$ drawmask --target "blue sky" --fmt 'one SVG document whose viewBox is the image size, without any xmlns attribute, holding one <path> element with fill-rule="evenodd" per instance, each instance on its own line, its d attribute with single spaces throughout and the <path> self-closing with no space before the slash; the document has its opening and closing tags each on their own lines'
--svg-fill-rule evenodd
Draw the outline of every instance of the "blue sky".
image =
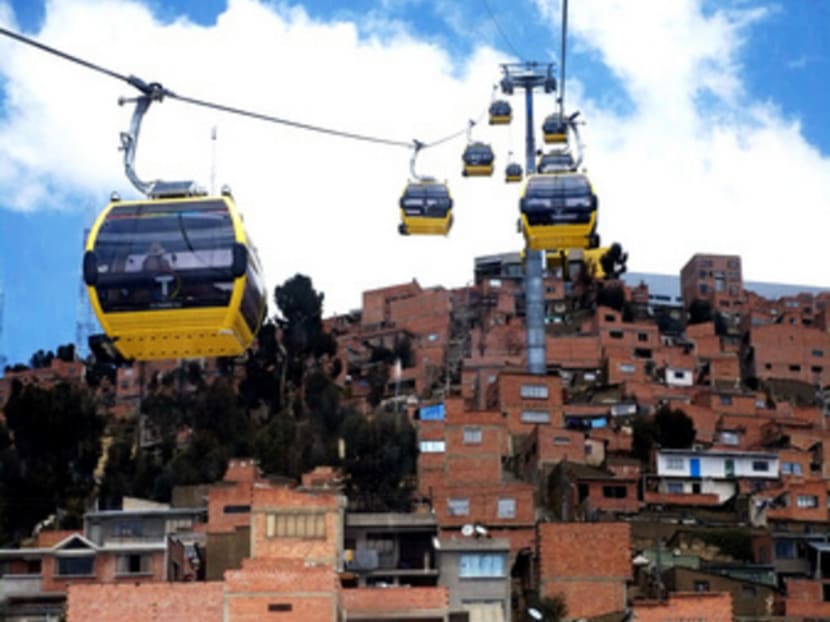
<svg viewBox="0 0 830 622">
<path fill-rule="evenodd" d="M 741 253 L 747 280 L 828 285 L 822 270 L 805 268 L 803 249 L 823 242 L 830 214 L 830 91 L 824 82 L 830 73 L 830 3 L 807 0 L 711 2 L 616 2 L 612 0 L 571 0 L 567 101 L 584 111 L 587 167 L 600 194 L 602 238 L 619 241 L 629 249 L 631 270 L 676 273 L 693 251 Z M 404 140 L 432 138 L 458 128 L 487 105 L 499 62 L 514 60 L 512 49 L 535 60 L 555 60 L 559 52 L 557 1 L 372 0 L 259 3 L 254 0 L 133 1 L 113 0 L 0 0 L 0 23 L 122 73 L 161 80 L 172 90 L 300 120 Z M 360 306 L 360 291 L 416 278 L 424 285 L 460 286 L 470 279 L 475 255 L 517 250 L 515 190 L 493 180 L 461 181 L 457 162 L 464 141 L 422 156 L 419 165 L 449 180 L 459 208 L 456 227 L 446 240 L 398 239 L 395 203 L 407 174 L 409 154 L 204 114 L 167 101 L 148 114 L 139 151 L 139 167 L 169 178 L 195 167 L 204 183 L 209 161 L 205 127 L 219 126 L 218 172 L 249 205 L 246 216 L 265 261 L 270 289 L 296 272 L 308 274 L 325 294 L 327 314 Z M 131 192 L 121 173 L 116 134 L 127 127 L 130 112 L 115 105 L 116 96 L 130 94 L 128 87 L 0 39 L 0 284 L 5 294 L 0 352 L 11 362 L 25 362 L 37 349 L 51 349 L 75 339 L 83 230 L 114 188 L 126 196 Z M 506 134 L 483 128 L 474 131 L 498 144 L 497 167 L 505 162 L 505 150 L 522 148 L 522 130 L 518 125 Z M 537 101 L 537 125 L 549 110 L 551 98 Z M 808 222 L 791 226 L 781 214 L 800 212 Z M 490 17 L 489 6 L 508 41 Z M 111 46 L 116 32 L 123 45 Z"/>
</svg>

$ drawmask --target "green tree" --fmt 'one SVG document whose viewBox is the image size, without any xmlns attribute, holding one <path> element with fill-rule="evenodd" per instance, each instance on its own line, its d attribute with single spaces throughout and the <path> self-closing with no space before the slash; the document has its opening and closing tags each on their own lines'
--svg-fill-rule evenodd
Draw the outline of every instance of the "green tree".
<svg viewBox="0 0 830 622">
<path fill-rule="evenodd" d="M 60 508 L 69 509 L 69 521 L 78 521 L 94 485 L 93 473 L 101 452 L 101 437 L 105 422 L 98 414 L 92 397 L 87 390 L 62 383 L 49 390 L 33 385 L 23 386 L 16 384 L 5 407 L 6 420 L 13 441 L 4 451 L 6 460 L 1 475 L 9 506 L 15 510 L 7 516 L 7 533 L 16 537 L 27 534 L 35 524 Z"/>
<path fill-rule="evenodd" d="M 655 445 L 662 448 L 675 449 L 683 449 L 691 447 L 694 442 L 696 435 L 693 420 L 680 409 L 673 409 L 665 405 L 657 411 L 653 417 L 643 417 L 635 419 L 633 423 L 632 446 L 632 453 L 643 462 L 648 462 L 651 450 Z"/>
<path fill-rule="evenodd" d="M 344 466 L 347 477 L 347 494 L 352 502 L 363 511 L 408 511 L 412 490 L 411 476 L 415 473 L 417 455 L 416 432 L 405 415 L 398 413 L 380 413 L 371 421 L 356 413 L 351 413 L 344 418 L 342 433 L 346 451 Z"/>
</svg>

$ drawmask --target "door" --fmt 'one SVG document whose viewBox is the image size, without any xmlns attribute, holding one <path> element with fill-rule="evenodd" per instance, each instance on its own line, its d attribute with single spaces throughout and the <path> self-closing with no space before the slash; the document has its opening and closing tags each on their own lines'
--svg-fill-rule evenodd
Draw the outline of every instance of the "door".
<svg viewBox="0 0 830 622">
<path fill-rule="evenodd" d="M 691 476 L 695 478 L 700 478 L 701 475 L 700 470 L 700 458 L 690 458 L 690 464 Z"/>
<path fill-rule="evenodd" d="M 734 459 L 725 459 L 725 477 L 734 477 L 735 472 L 734 469 Z"/>
</svg>

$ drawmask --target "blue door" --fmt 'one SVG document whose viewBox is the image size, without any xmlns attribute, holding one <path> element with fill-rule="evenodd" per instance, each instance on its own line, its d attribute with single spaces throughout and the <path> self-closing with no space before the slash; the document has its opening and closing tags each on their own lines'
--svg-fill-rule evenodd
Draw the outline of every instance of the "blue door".
<svg viewBox="0 0 830 622">
<path fill-rule="evenodd" d="M 690 464 L 691 476 L 695 478 L 700 478 L 700 458 L 690 458 Z"/>
</svg>

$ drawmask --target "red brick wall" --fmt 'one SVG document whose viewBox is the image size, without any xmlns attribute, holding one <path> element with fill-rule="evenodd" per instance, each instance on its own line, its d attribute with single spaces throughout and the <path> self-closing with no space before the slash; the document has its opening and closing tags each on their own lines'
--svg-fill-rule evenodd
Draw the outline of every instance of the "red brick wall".
<svg viewBox="0 0 830 622">
<path fill-rule="evenodd" d="M 602 481 L 588 482 L 588 498 L 591 508 L 609 512 L 635 513 L 639 510 L 640 506 L 637 496 L 637 481 L 616 481 L 612 479 Z M 626 488 L 626 498 L 609 498 L 604 495 L 604 486 L 621 486 Z"/>
<path fill-rule="evenodd" d="M 344 517 L 345 499 L 335 494 L 325 493 L 304 493 L 283 487 L 254 488 L 251 533 L 251 556 L 257 558 L 286 558 L 328 563 L 334 568 L 340 563 L 343 537 L 342 530 Z M 273 512 L 323 512 L 325 516 L 325 538 L 295 538 L 267 537 L 267 516 Z"/>
<path fill-rule="evenodd" d="M 339 601 L 334 568 L 321 566 L 306 566 L 301 560 L 246 560 L 241 570 L 226 571 L 225 605 L 228 619 L 234 622 L 258 622 L 262 620 L 278 620 L 282 622 L 329 622 L 336 620 Z M 279 606 L 281 610 L 268 610 Z"/>
<path fill-rule="evenodd" d="M 117 574 L 117 555 L 113 553 L 97 553 L 93 568 L 95 577 L 79 577 L 75 576 L 63 578 L 57 575 L 57 559 L 52 556 L 45 556 L 42 561 L 41 571 L 42 579 L 42 591 L 47 592 L 65 592 L 70 585 L 81 584 L 126 582 L 133 583 L 144 583 L 161 581 L 165 580 L 166 571 L 164 563 L 165 559 L 164 551 L 149 553 L 151 556 L 149 572 L 140 574 Z"/>
<path fill-rule="evenodd" d="M 542 596 L 554 596 L 560 593 L 565 595 L 569 617 L 589 617 L 624 610 L 626 599 L 626 582 L 631 576 L 631 529 L 628 523 L 540 523 L 538 527 L 539 539 L 540 589 Z"/>
<path fill-rule="evenodd" d="M 253 495 L 253 483 L 244 481 L 237 483 L 221 483 L 211 486 L 208 495 L 208 522 L 206 526 L 206 530 L 213 533 L 234 531 L 235 527 L 250 525 L 250 511 L 244 513 L 230 512 L 225 511 L 226 506 L 251 506 Z"/>
<path fill-rule="evenodd" d="M 447 615 L 449 604 L 449 596 L 447 587 L 403 587 L 365 588 L 342 589 L 341 594 L 341 600 L 345 618 L 351 619 L 365 617 L 376 617 L 383 614 L 391 614 L 393 618 L 399 616 L 404 612 L 410 617 L 443 617 Z"/>
<path fill-rule="evenodd" d="M 634 618 L 639 622 L 676 622 L 682 620 L 694 620 L 698 622 L 732 622 L 732 599 L 729 593 L 704 592 L 698 593 L 676 592 L 669 594 L 668 600 L 664 602 L 652 601 L 635 601 L 633 606 Z"/>
<path fill-rule="evenodd" d="M 796 325 L 776 324 L 756 327 L 749 334 L 755 357 L 755 375 L 763 379 L 774 378 L 798 380 L 813 384 L 817 374 L 822 374 L 825 379 L 830 371 L 830 334 L 815 328 Z M 814 351 L 823 353 L 820 355 L 814 354 Z"/>
<path fill-rule="evenodd" d="M 785 615 L 795 617 L 800 616 L 825 619 L 830 617 L 830 602 L 823 602 L 823 585 L 821 581 L 815 581 L 808 579 L 785 579 L 785 583 L 787 594 L 785 602 Z"/>
<path fill-rule="evenodd" d="M 495 483 L 487 485 L 436 486 L 433 490 L 433 506 L 440 528 L 460 527 L 468 523 L 478 523 L 488 526 L 523 526 L 532 525 L 535 520 L 535 511 L 533 499 L 534 488 L 528 484 L 517 482 L 508 484 Z M 450 516 L 448 509 L 449 498 L 465 498 L 469 500 L 469 514 L 460 516 Z M 498 518 L 498 502 L 500 498 L 515 498 L 515 518 Z"/>
<path fill-rule="evenodd" d="M 180 622 L 184 620 L 198 620 L 202 622 L 221 622 L 223 618 L 223 584 L 219 582 L 199 583 L 163 583 L 103 585 L 73 585 L 69 588 L 67 600 L 67 622 L 145 622 L 149 620 L 156 622 Z"/>
<path fill-rule="evenodd" d="M 557 376 L 538 376 L 527 374 L 504 373 L 499 375 L 498 382 L 498 393 L 501 412 L 507 413 L 507 421 L 508 429 L 511 434 L 529 434 L 535 424 L 521 423 L 521 413 L 525 410 L 534 410 L 547 411 L 550 415 L 550 426 L 555 427 L 562 427 L 563 423 L 561 414 L 562 396 L 561 379 Z M 548 397 L 544 399 L 521 398 L 521 385 L 546 385 L 548 392 Z"/>
</svg>

